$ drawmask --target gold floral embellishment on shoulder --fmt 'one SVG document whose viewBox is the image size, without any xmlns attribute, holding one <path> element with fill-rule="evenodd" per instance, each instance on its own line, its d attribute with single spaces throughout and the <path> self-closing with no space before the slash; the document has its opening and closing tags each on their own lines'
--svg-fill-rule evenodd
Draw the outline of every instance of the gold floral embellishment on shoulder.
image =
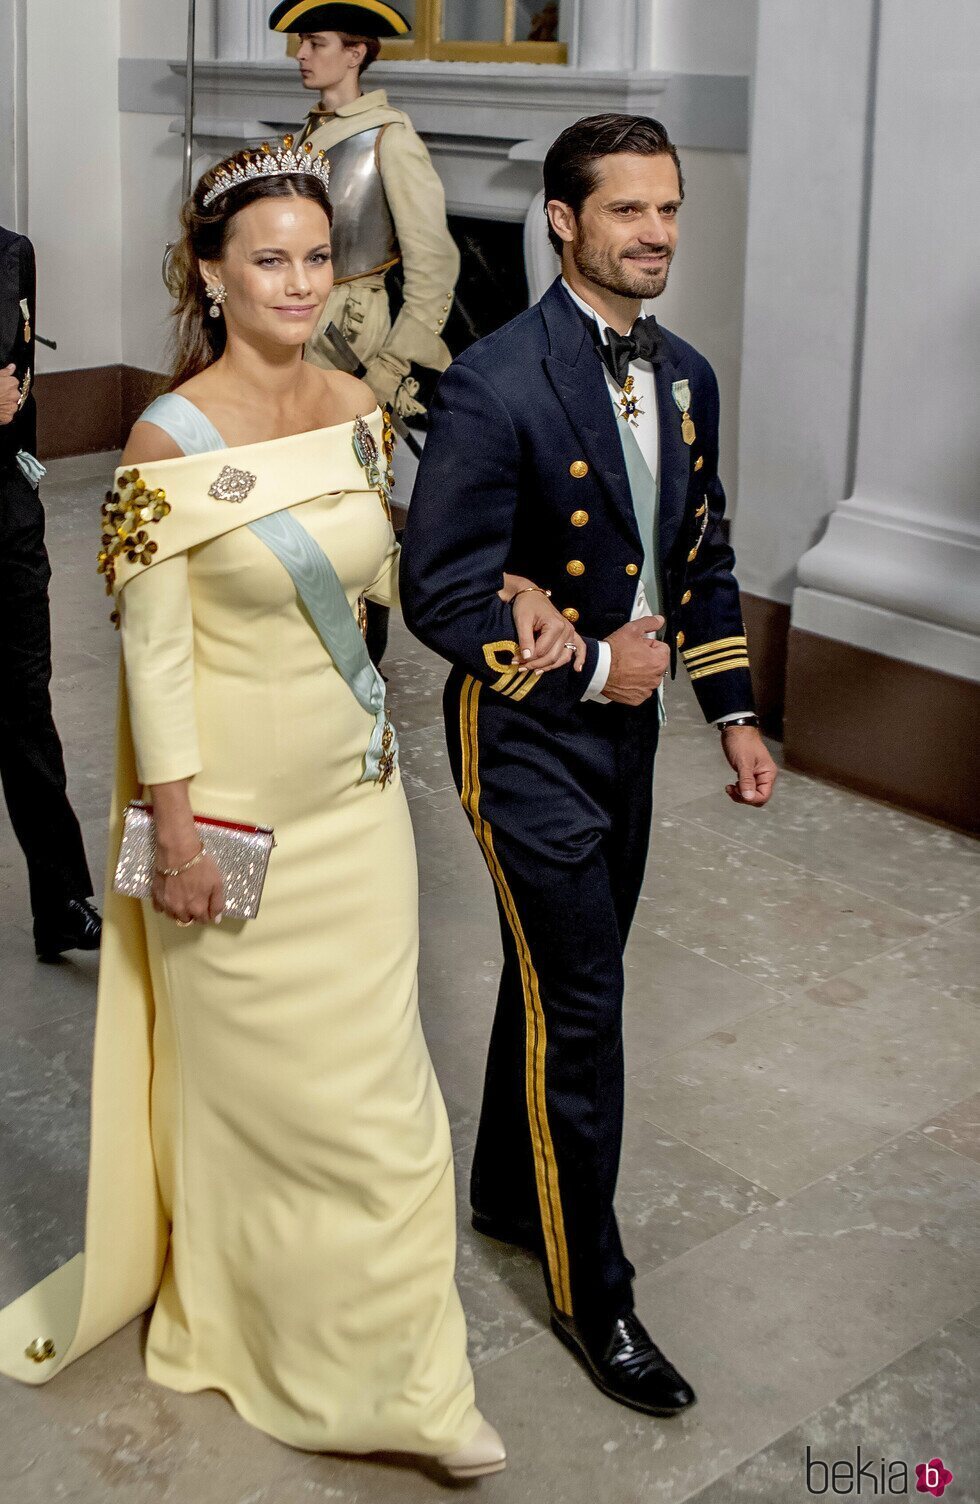
<svg viewBox="0 0 980 1504">
<path fill-rule="evenodd" d="M 162 488 L 149 488 L 136 468 L 121 472 L 115 491 L 108 492 L 101 510 L 102 518 L 101 548 L 98 557 L 98 572 L 105 577 L 106 593 L 110 595 L 114 592 L 117 562 L 122 555 L 131 563 L 149 566 L 159 546 L 149 536 L 145 526 L 158 523 L 171 513 L 171 507 Z M 117 614 L 113 612 L 113 619 L 117 622 Z"/>
</svg>

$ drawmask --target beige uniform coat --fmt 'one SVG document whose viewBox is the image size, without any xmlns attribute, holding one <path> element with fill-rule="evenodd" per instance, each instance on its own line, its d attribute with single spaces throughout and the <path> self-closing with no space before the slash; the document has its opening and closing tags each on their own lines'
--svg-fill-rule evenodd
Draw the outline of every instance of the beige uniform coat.
<svg viewBox="0 0 980 1504">
<path fill-rule="evenodd" d="M 366 366 L 366 379 L 380 402 L 391 405 L 404 417 L 423 410 L 413 398 L 417 387 L 410 374 L 412 362 L 442 372 L 452 359 L 441 335 L 451 307 L 460 265 L 459 253 L 447 227 L 444 189 L 428 153 L 406 114 L 389 104 L 384 89 L 366 93 L 328 117 L 313 113 L 300 139 L 328 152 L 339 142 L 373 127 L 387 125 L 378 143 L 378 165 L 398 239 L 404 275 L 403 304 L 392 326 L 383 271 L 362 276 L 336 286 L 325 308 L 320 329 L 333 321 Z M 330 347 L 319 332 L 307 346 L 307 358 L 320 366 L 333 367 L 337 362 Z"/>
</svg>

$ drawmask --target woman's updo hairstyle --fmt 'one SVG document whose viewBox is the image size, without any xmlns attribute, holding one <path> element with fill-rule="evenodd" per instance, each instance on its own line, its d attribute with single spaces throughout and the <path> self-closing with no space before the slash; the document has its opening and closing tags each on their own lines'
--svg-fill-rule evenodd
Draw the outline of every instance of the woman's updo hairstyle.
<svg viewBox="0 0 980 1504">
<path fill-rule="evenodd" d="M 173 248 L 167 270 L 167 282 L 175 299 L 172 344 L 172 373 L 168 390 L 173 390 L 214 363 L 224 350 L 226 339 L 225 318 L 211 318 L 201 263 L 221 261 L 235 215 L 259 200 L 295 196 L 309 199 L 320 205 L 332 225 L 333 213 L 324 181 L 310 173 L 283 173 L 257 177 L 226 189 L 205 208 L 204 199 L 215 184 L 217 174 L 239 159 L 234 158 L 203 175 L 180 212 L 182 234 Z"/>
</svg>

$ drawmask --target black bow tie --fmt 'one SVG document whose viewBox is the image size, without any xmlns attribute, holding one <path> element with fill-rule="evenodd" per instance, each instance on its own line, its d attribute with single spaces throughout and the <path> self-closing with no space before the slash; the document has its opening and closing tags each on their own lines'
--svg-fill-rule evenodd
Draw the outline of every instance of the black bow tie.
<svg viewBox="0 0 980 1504">
<path fill-rule="evenodd" d="M 626 335 L 619 335 L 612 327 L 607 327 L 604 341 L 596 324 L 597 346 L 601 357 L 618 384 L 623 387 L 627 378 L 630 364 L 635 361 L 648 361 L 655 365 L 659 363 L 662 339 L 662 335 L 655 316 L 640 317 L 634 324 L 630 333 Z"/>
</svg>

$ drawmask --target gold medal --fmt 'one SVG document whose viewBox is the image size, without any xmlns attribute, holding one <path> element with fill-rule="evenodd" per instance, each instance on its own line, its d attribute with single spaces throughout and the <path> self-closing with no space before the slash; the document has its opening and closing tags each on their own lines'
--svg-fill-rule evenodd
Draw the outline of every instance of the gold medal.
<svg viewBox="0 0 980 1504">
<path fill-rule="evenodd" d="M 622 391 L 618 399 L 620 411 L 620 417 L 634 428 L 638 427 L 638 417 L 644 414 L 640 399 L 634 392 L 635 385 L 633 375 L 628 375 L 623 385 Z"/>
<path fill-rule="evenodd" d="M 683 416 L 681 425 L 682 437 L 686 445 L 692 445 L 696 438 L 696 429 L 689 413 L 685 412 Z"/>
</svg>

